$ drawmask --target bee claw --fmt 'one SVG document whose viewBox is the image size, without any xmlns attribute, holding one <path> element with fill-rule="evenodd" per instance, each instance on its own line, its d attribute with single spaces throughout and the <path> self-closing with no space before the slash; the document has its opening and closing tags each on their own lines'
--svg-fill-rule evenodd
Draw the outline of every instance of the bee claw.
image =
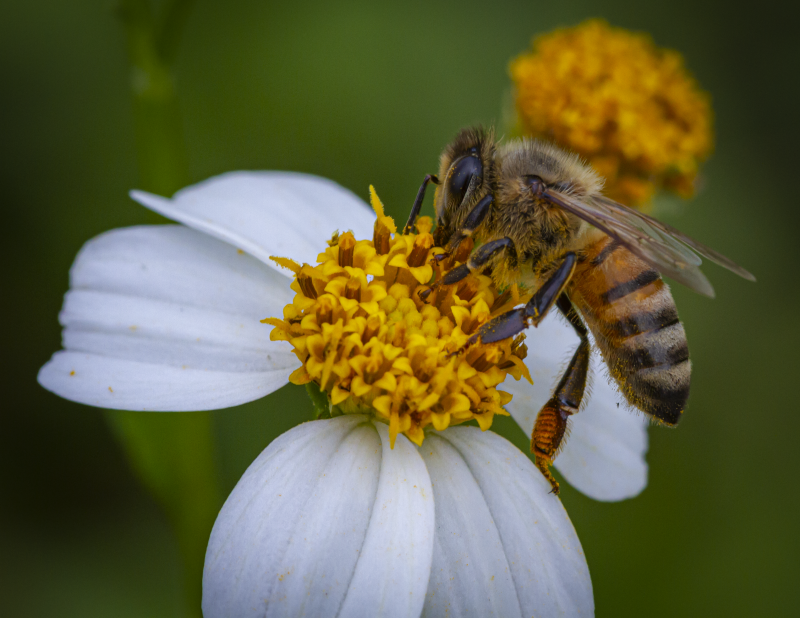
<svg viewBox="0 0 800 618">
<path fill-rule="evenodd" d="M 479 337 L 479 333 L 477 333 L 470 337 L 465 344 L 455 351 L 449 354 L 447 358 L 451 358 L 459 355 L 466 351 L 470 346 L 474 345 L 478 341 Z"/>
</svg>

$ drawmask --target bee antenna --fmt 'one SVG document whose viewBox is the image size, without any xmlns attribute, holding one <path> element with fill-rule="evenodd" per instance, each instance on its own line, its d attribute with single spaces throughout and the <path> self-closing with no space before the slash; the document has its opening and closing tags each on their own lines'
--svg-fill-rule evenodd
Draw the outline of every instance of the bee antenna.
<svg viewBox="0 0 800 618">
<path fill-rule="evenodd" d="M 531 190 L 536 197 L 542 197 L 547 187 L 544 182 L 540 177 L 536 176 L 528 176 L 528 184 Z"/>
</svg>

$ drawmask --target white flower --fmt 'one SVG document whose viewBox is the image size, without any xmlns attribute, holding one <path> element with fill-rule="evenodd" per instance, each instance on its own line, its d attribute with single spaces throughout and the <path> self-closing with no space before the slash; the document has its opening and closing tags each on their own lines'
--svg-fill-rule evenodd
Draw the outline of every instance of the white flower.
<svg viewBox="0 0 800 618">
<path fill-rule="evenodd" d="M 113 230 L 86 243 L 70 271 L 71 286 L 60 315 L 65 350 L 56 353 L 39 373 L 39 383 L 60 396 L 86 404 L 115 409 L 178 411 L 225 408 L 258 399 L 283 386 L 298 363 L 286 342 L 269 340 L 269 329 L 258 321 L 267 316 L 278 316 L 292 297 L 288 275 L 267 258 L 274 254 L 312 263 L 333 230 L 352 229 L 357 238 L 371 238 L 374 215 L 359 198 L 331 181 L 303 174 L 276 172 L 236 172 L 225 174 L 187 188 L 168 199 L 137 191 L 131 193 L 135 200 L 185 226 L 143 226 Z M 619 500 L 637 495 L 647 484 L 647 422 L 630 412 L 601 371 L 602 362 L 595 356 L 589 383 L 594 387 L 583 410 L 570 419 L 570 437 L 554 464 L 574 487 L 598 500 Z M 529 351 L 526 361 L 535 383 L 507 381 L 502 386 L 515 396 L 508 409 L 529 436 L 537 413 L 546 400 L 579 339 L 559 316 L 550 315 L 539 327 L 526 332 Z"/>
<path fill-rule="evenodd" d="M 471 427 L 454 427 L 428 436 L 420 449 L 401 434 L 390 450 L 388 426 L 363 416 L 351 415 L 304 423 L 273 441 L 248 469 L 228 499 L 212 531 L 205 565 L 203 610 L 206 618 L 261 616 L 535 616 L 593 616 L 592 584 L 577 536 L 558 498 L 548 494 L 550 487 L 526 456 L 498 435 Z"/>
<path fill-rule="evenodd" d="M 205 568 L 204 607 L 207 615 L 327 615 L 327 608 L 341 608 L 340 615 L 455 615 L 478 607 L 477 615 L 592 615 L 591 582 L 580 545 L 561 504 L 529 459 L 497 435 L 464 426 L 430 434 L 420 449 L 399 435 L 394 450 L 386 448 L 388 434 L 385 425 L 351 416 L 303 424 L 274 441 L 249 469 L 225 505 L 212 535 Z M 277 316 L 292 299 L 290 279 L 267 258 L 277 254 L 312 263 L 333 230 L 352 230 L 357 238 L 371 238 L 374 215 L 359 198 L 330 181 L 302 174 L 238 172 L 220 176 L 180 191 L 171 199 L 133 191 L 134 199 L 183 225 L 135 227 L 110 231 L 86 243 L 70 271 L 71 285 L 60 316 L 64 346 L 38 373 L 42 386 L 68 399 L 105 408 L 172 411 L 226 408 L 260 398 L 283 386 L 298 362 L 285 341 L 270 341 L 270 329 L 258 321 L 267 316 Z M 571 419 L 571 436 L 555 464 L 572 484 L 596 499 L 617 500 L 637 494 L 646 485 L 646 433 L 644 421 L 616 405 L 622 398 L 599 376 L 586 409 Z M 536 384 L 506 382 L 503 386 L 515 396 L 508 409 L 529 434 L 537 411 L 548 398 L 564 359 L 578 342 L 567 326 L 552 317 L 528 332 L 528 366 Z"/>
</svg>

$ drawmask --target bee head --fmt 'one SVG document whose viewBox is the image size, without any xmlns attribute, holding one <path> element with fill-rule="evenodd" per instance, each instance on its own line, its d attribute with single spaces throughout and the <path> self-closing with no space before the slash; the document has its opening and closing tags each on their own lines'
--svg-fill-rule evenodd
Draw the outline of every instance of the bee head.
<svg viewBox="0 0 800 618">
<path fill-rule="evenodd" d="M 434 201 L 438 225 L 448 232 L 458 228 L 463 220 L 474 206 L 493 189 L 496 145 L 493 130 L 476 127 L 462 130 L 443 152 L 440 159 L 439 183 Z"/>
</svg>

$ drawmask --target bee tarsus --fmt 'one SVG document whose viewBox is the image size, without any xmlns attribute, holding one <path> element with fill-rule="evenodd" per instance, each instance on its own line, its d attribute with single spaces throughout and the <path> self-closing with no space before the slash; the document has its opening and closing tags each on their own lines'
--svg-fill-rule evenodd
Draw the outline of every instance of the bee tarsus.
<svg viewBox="0 0 800 618">
<path fill-rule="evenodd" d="M 431 182 L 438 185 L 439 181 L 435 175 L 428 174 L 425 177 L 418 191 L 406 224 L 403 230 L 403 234 L 410 234 L 414 229 L 416 220 L 421 209 L 424 199 L 428 183 Z"/>
<path fill-rule="evenodd" d="M 489 213 L 493 200 L 493 195 L 487 195 L 479 201 L 466 218 L 461 228 L 455 231 L 448 242 L 446 249 L 447 256 L 454 253 L 462 241 L 473 234 L 481 224 Z"/>
</svg>

